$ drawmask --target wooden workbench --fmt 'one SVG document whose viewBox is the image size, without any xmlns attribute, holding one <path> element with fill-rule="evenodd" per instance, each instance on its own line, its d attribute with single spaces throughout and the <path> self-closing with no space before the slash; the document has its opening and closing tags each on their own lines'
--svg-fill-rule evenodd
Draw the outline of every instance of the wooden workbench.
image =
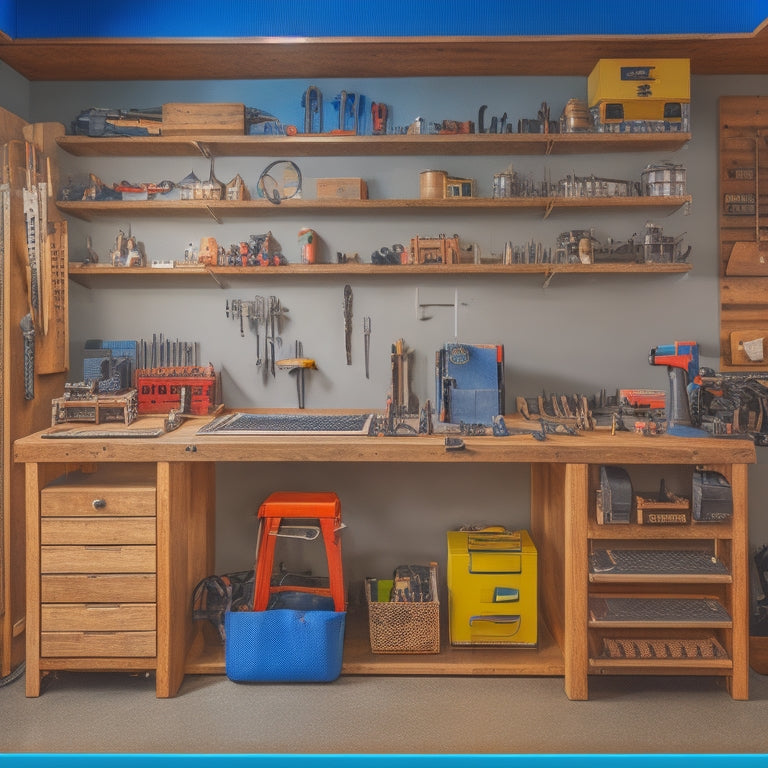
<svg viewBox="0 0 768 768">
<path fill-rule="evenodd" d="M 445 648 L 436 656 L 377 656 L 371 653 L 364 626 L 348 622 L 343 672 L 347 674 L 448 674 L 563 675 L 566 695 L 572 699 L 587 699 L 589 674 L 696 674 L 724 676 L 733 699 L 748 699 L 748 584 L 747 465 L 756 461 L 754 444 L 747 440 L 703 438 L 653 437 L 597 430 L 574 437 L 557 435 L 540 442 L 526 435 L 464 437 L 465 450 L 447 451 L 441 436 L 375 437 L 351 436 L 239 436 L 197 435 L 201 421 L 191 421 L 172 432 L 155 438 L 45 439 L 38 433 L 15 442 L 15 460 L 26 464 L 27 510 L 27 694 L 39 695 L 41 675 L 52 669 L 156 669 L 157 697 L 175 696 L 185 673 L 224 673 L 222 649 L 209 645 L 189 614 L 190 597 L 196 581 L 214 572 L 215 468 L 218 462 L 300 462 L 478 464 L 488 463 L 527 464 L 531 467 L 531 532 L 539 552 L 540 643 L 535 650 Z M 112 474 L 142 469 L 156 486 L 156 558 L 157 598 L 156 656 L 142 659 L 49 657 L 41 654 L 41 492 L 58 477 L 82 467 L 104 473 L 108 485 Z M 713 630 L 729 656 L 716 662 L 673 661 L 618 664 L 600 659 L 593 646 L 601 631 L 591 625 L 588 606 L 591 590 L 588 553 L 591 541 L 610 539 L 654 540 L 664 547 L 670 541 L 711 541 L 724 555 L 731 574 L 719 583 L 643 586 L 644 593 L 674 591 L 674 596 L 713 595 L 726 605 L 731 615 L 730 626 Z M 600 464 L 622 465 L 631 473 L 632 465 L 702 467 L 720 472 L 731 482 L 734 516 L 729 524 L 690 523 L 686 526 L 596 525 L 594 511 L 594 496 Z M 606 588 L 610 593 L 636 589 L 625 584 Z M 131 427 L 145 429 L 149 421 L 141 418 Z M 687 637 L 690 629 L 679 626 L 673 630 Z"/>
</svg>

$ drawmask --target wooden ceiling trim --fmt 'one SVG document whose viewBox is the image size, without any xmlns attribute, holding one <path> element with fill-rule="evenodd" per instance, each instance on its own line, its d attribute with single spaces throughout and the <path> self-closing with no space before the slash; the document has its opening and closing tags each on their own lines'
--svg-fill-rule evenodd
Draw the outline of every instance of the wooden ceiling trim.
<svg viewBox="0 0 768 768">
<path fill-rule="evenodd" d="M 768 74 L 768 24 L 763 24 L 754 34 L 740 35 L 624 37 L 600 37 L 348 38 L 89 39 L 0 40 L 0 59 L 31 81 L 108 80 L 280 79 L 284 78 L 524 75 L 587 76 L 599 58 L 690 58 L 692 74 Z"/>
</svg>

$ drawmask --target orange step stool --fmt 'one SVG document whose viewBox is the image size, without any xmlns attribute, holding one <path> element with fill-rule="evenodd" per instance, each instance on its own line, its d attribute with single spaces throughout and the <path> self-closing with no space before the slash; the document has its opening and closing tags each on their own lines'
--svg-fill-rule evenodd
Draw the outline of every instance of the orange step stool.
<svg viewBox="0 0 768 768">
<path fill-rule="evenodd" d="M 263 611 L 267 609 L 270 595 L 280 591 L 303 592 L 328 596 L 333 599 L 335 611 L 342 612 L 346 610 L 343 579 L 340 536 L 341 522 L 341 507 L 339 497 L 334 492 L 276 492 L 267 497 L 259 509 L 260 526 L 255 578 L 254 611 Z M 323 539 L 328 566 L 329 587 L 273 586 L 271 580 L 277 537 L 283 519 L 317 519 Z"/>
</svg>

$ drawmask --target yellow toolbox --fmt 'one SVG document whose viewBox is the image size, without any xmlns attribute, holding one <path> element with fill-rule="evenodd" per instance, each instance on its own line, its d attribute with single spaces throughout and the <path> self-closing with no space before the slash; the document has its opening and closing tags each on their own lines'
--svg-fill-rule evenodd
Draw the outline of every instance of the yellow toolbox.
<svg viewBox="0 0 768 768">
<path fill-rule="evenodd" d="M 614 120 L 677 120 L 684 111 L 683 106 L 690 103 L 690 60 L 685 58 L 655 59 L 600 59 L 588 77 L 588 104 L 590 108 L 598 107 L 602 123 Z"/>
<path fill-rule="evenodd" d="M 537 643 L 537 551 L 527 531 L 449 531 L 447 535 L 448 556 L 447 561 L 447 572 L 449 631 L 451 645 L 458 646 L 465 645 L 525 647 L 535 647 Z"/>
</svg>

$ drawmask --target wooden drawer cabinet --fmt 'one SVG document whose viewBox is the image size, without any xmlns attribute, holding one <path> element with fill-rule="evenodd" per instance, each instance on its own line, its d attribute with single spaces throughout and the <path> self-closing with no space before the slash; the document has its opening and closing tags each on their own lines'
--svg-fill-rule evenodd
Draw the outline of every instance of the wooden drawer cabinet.
<svg viewBox="0 0 768 768">
<path fill-rule="evenodd" d="M 83 663 L 94 669 L 134 668 L 139 659 L 148 667 L 154 666 L 157 650 L 156 484 L 152 472 L 127 472 L 118 468 L 105 468 L 92 475 L 74 474 L 43 489 L 40 496 L 38 577 L 40 581 L 39 626 L 39 653 L 42 669 L 82 668 Z"/>
</svg>

